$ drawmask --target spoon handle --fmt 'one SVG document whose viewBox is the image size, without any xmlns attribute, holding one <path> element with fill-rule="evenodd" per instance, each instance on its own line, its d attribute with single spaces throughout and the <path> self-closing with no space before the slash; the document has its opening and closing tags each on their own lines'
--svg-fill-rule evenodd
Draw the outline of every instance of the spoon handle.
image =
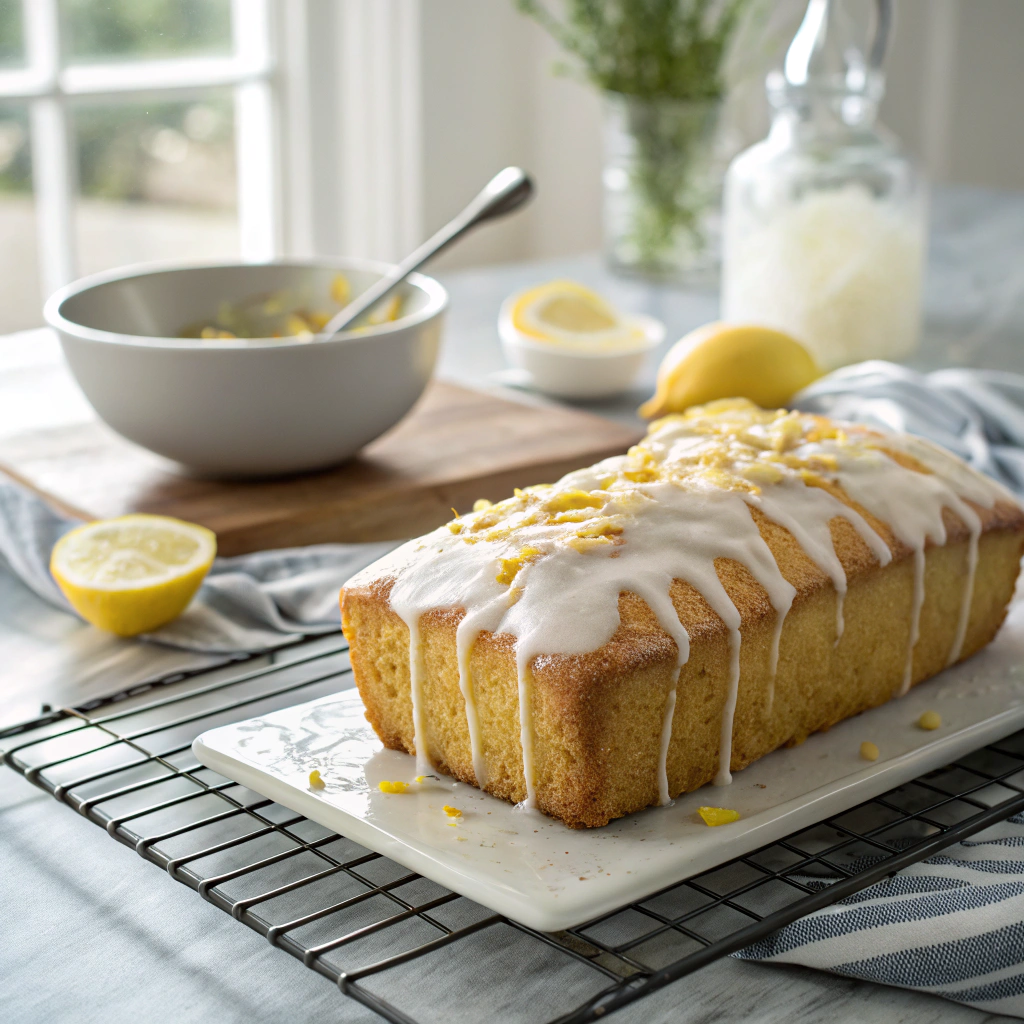
<svg viewBox="0 0 1024 1024">
<path fill-rule="evenodd" d="M 347 328 L 362 315 L 388 295 L 414 271 L 477 225 L 511 212 L 531 198 L 534 188 L 532 181 L 525 171 L 517 167 L 507 167 L 498 173 L 462 211 L 410 254 L 389 273 L 383 276 L 348 304 L 327 323 L 320 335 L 321 340 L 328 339 Z"/>
</svg>

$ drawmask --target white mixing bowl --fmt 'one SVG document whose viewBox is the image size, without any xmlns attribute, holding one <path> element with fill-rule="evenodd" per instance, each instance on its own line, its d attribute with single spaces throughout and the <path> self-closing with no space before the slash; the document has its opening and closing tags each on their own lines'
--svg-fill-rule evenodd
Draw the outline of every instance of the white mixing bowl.
<svg viewBox="0 0 1024 1024">
<path fill-rule="evenodd" d="M 337 259 L 328 261 L 138 268 L 90 276 L 57 292 L 46 302 L 44 317 L 57 332 L 72 373 L 100 417 L 125 438 L 203 474 L 219 476 L 276 475 L 323 468 L 343 461 L 399 421 L 417 401 L 433 373 L 448 296 L 439 282 L 416 273 L 405 285 L 404 311 L 400 319 L 324 342 L 289 339 L 193 339 L 176 337 L 189 324 L 212 322 L 222 303 L 238 304 L 259 293 L 304 289 L 324 297 L 339 270 L 349 279 L 353 296 L 390 268 L 367 261 Z"/>
</svg>

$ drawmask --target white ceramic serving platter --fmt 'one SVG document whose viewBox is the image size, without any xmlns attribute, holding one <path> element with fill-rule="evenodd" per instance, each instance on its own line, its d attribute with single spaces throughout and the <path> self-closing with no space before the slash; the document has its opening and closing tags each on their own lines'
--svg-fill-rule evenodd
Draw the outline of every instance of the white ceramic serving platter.
<svg viewBox="0 0 1024 1024">
<path fill-rule="evenodd" d="M 413 757 L 384 749 L 365 719 L 357 691 L 351 690 L 202 734 L 192 746 L 199 760 L 217 772 L 485 906 L 533 928 L 549 932 L 572 927 L 841 812 L 1024 727 L 1024 601 L 1016 601 L 997 639 L 974 659 L 946 671 L 904 697 L 813 736 L 799 747 L 777 751 L 735 775 L 732 786 L 702 790 L 595 830 L 572 830 L 535 812 L 526 812 L 450 778 L 411 785 L 405 794 L 383 794 L 377 784 L 383 780 L 413 781 L 416 771 Z M 704 804 L 733 808 L 741 813 L 740 821 L 710 829 L 695 812 Z M 943 726 L 930 733 L 914 724 L 927 709 L 939 712 Z M 882 754 L 873 764 L 860 759 L 859 748 L 864 739 L 876 743 Z M 314 767 L 321 771 L 327 787 L 311 791 L 307 778 Z M 454 826 L 442 808 L 448 803 L 463 813 Z"/>
</svg>

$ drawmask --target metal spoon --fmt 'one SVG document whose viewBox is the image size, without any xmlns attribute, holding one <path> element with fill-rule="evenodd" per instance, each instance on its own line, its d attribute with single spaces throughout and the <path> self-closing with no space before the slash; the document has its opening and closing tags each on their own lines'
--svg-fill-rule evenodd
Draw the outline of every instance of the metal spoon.
<svg viewBox="0 0 1024 1024">
<path fill-rule="evenodd" d="M 363 314 L 393 291 L 410 274 L 477 225 L 509 213 L 523 205 L 533 195 L 534 187 L 532 181 L 525 171 L 517 167 L 507 167 L 494 176 L 479 194 L 455 217 L 409 255 L 388 274 L 379 279 L 340 311 L 326 324 L 319 336 L 319 340 L 327 340 L 350 326 Z"/>
</svg>

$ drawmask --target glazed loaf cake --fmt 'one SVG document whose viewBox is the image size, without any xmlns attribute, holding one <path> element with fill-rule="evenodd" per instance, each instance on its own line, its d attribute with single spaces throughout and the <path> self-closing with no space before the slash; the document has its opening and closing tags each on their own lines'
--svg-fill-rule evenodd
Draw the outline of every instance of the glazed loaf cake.
<svg viewBox="0 0 1024 1024">
<path fill-rule="evenodd" d="M 596 826 L 714 781 L 721 784 L 757 758 L 892 698 L 981 648 L 995 636 L 1012 595 L 1024 544 L 1024 513 L 1008 492 L 928 442 L 731 400 L 663 419 L 629 453 L 475 510 L 400 548 L 353 578 L 342 592 L 343 625 L 367 718 L 387 747 L 417 754 L 420 771 L 438 770 L 513 802 L 524 802 L 575 827 Z"/>
</svg>

